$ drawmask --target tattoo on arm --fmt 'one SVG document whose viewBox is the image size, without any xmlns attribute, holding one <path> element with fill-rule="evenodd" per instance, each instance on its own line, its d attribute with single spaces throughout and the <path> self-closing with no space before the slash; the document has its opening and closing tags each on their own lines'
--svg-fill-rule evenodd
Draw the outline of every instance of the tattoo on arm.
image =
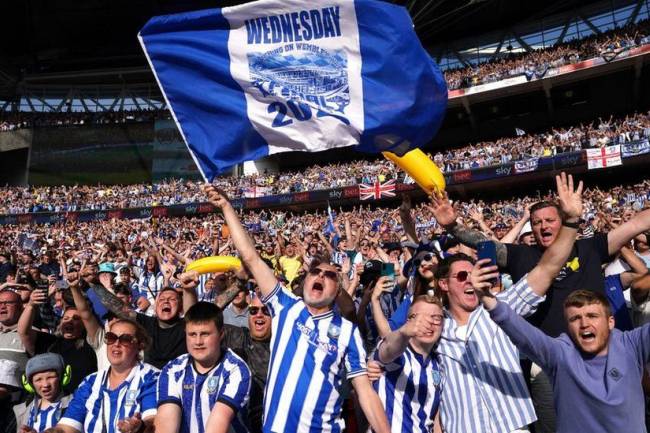
<svg viewBox="0 0 650 433">
<path fill-rule="evenodd" d="M 99 297 L 101 302 L 104 307 L 117 316 L 121 318 L 134 319 L 136 318 L 136 313 L 132 310 L 125 310 L 125 304 L 118 298 L 113 294 L 107 290 L 104 286 L 100 285 L 93 285 L 93 288 Z"/>
<path fill-rule="evenodd" d="M 230 304 L 240 291 L 244 289 L 244 282 L 238 280 L 233 284 L 229 285 L 222 293 L 217 296 L 215 300 L 215 304 L 221 309 L 223 309 Z"/>
<path fill-rule="evenodd" d="M 463 244 L 471 247 L 476 248 L 479 242 L 491 240 L 479 231 L 473 230 L 461 225 L 457 224 L 451 229 L 451 233 Z M 497 265 L 504 268 L 507 264 L 507 248 L 503 243 L 495 241 L 497 261 Z"/>
</svg>

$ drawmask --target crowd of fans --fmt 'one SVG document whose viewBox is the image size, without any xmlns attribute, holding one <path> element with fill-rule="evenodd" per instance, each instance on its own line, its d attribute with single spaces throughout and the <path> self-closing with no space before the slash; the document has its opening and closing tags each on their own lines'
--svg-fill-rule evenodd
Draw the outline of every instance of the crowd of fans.
<svg viewBox="0 0 650 433">
<path fill-rule="evenodd" d="M 650 137 L 650 113 L 638 113 L 618 119 L 612 117 L 569 128 L 555 128 L 547 132 L 502 138 L 492 142 L 482 142 L 429 155 L 444 173 L 498 165 L 538 157 L 548 157 L 556 154 L 631 142 Z M 30 212 L 96 210 L 143 207 L 189 203 L 201 201 L 200 182 L 171 179 L 153 184 L 41 187 L 5 187 L 0 202 L 0 214 L 17 214 Z M 267 173 L 233 177 L 222 177 L 215 179 L 214 184 L 224 190 L 232 197 L 252 197 L 335 188 L 395 179 L 401 182 L 413 182 L 397 167 L 387 160 L 359 161 L 311 166 L 296 172 Z"/>
<path fill-rule="evenodd" d="M 650 32 L 649 19 L 643 21 L 556 45 L 550 48 L 514 53 L 508 50 L 502 50 L 501 54 L 492 60 L 468 67 L 446 70 L 444 74 L 449 91 L 502 80 L 521 75 L 541 77 L 550 69 L 600 56 L 610 61 L 623 51 L 647 43 L 647 36 Z M 135 110 L 90 112 L 76 112 L 67 106 L 60 112 L 48 112 L 38 113 L 24 112 L 18 113 L 2 112 L 0 116 L 0 132 L 24 128 L 62 126 L 101 125 L 151 121 L 160 118 L 172 118 L 167 110 L 144 108 Z"/>
<path fill-rule="evenodd" d="M 495 59 L 473 66 L 444 71 L 449 90 L 472 87 L 477 85 L 500 81 L 508 78 L 525 75 L 531 78 L 544 76 L 548 70 L 570 64 L 601 56 L 607 61 L 611 61 L 620 53 L 631 48 L 648 43 L 647 36 L 650 32 L 648 19 L 635 24 L 627 25 L 623 27 L 558 44 L 550 48 L 517 53 L 504 50 Z"/>
<path fill-rule="evenodd" d="M 157 119 L 171 119 L 169 111 L 165 109 L 159 109 L 143 108 L 139 109 L 118 111 L 84 112 L 79 112 L 68 110 L 64 110 L 60 112 L 2 112 L 0 116 L 0 131 L 11 131 L 19 129 L 38 127 L 100 125 L 122 124 L 129 123 L 151 122 Z"/>
<path fill-rule="evenodd" d="M 399 209 L 357 207 L 332 213 L 268 211 L 237 213 L 220 191 L 204 186 L 194 198 L 209 201 L 222 211 L 199 218 L 169 218 L 29 226 L 20 224 L 0 228 L 0 432 L 84 432 L 187 432 L 213 428 L 256 431 L 342 428 L 342 400 L 354 401 L 360 411 L 344 411 L 345 422 L 379 431 L 432 431 L 434 420 L 447 432 L 521 431 L 534 424 L 536 431 L 573 432 L 579 424 L 635 432 L 645 428 L 642 380 L 644 364 L 650 361 L 649 300 L 650 180 L 609 189 L 585 188 L 565 176 L 557 178 L 557 191 L 491 203 L 479 200 L 451 201 L 443 194 L 434 194 L 429 201 L 414 206 L 406 195 Z M 201 274 L 184 269 L 194 260 L 213 255 L 239 256 L 245 266 L 236 271 Z M 313 415 L 328 405 L 334 408 L 326 417 Z M 606 393 L 604 382 L 625 380 Z M 491 241 L 494 255 L 484 254 L 485 241 Z M 546 389 L 524 386 L 530 371 L 533 383 Z M 519 364 L 519 351 L 533 362 Z M 583 314 L 575 325 L 569 314 Z M 365 369 L 376 379 L 372 389 Z M 345 381 L 355 393 L 340 388 Z M 607 356 L 609 343 L 617 349 Z"/>
</svg>

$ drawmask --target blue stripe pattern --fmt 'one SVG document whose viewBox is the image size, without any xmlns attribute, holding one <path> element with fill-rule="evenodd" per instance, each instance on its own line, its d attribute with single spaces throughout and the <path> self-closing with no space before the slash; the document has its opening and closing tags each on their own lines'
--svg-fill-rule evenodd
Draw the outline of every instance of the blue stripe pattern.
<svg viewBox="0 0 650 433">
<path fill-rule="evenodd" d="M 117 426 L 118 421 L 132 416 L 136 413 L 140 413 L 143 419 L 154 416 L 157 411 L 156 388 L 159 370 L 148 364 L 140 362 L 131 371 L 129 375 L 122 384 L 114 390 L 109 389 L 108 382 L 108 369 L 99 371 L 86 377 L 77 389 L 60 423 L 86 433 L 119 433 Z"/>
<path fill-rule="evenodd" d="M 356 326 L 333 311 L 317 315 L 311 315 L 303 302 L 278 284 L 271 294 L 263 300 L 273 314 L 272 327 L 271 354 L 264 405 L 264 432 L 294 432 L 299 431 L 322 432 L 341 432 L 345 426 L 341 417 L 342 400 L 340 390 L 343 380 L 366 374 L 365 352 L 359 332 Z"/>
<path fill-rule="evenodd" d="M 488 312 L 480 305 L 471 314 L 465 330 L 465 338 L 460 338 L 457 331 L 462 330 L 450 314 L 446 313 L 445 324 L 437 350 L 442 368 L 445 373 L 445 385 L 442 392 L 441 420 L 446 432 L 453 433 L 509 432 L 523 427 L 535 421 L 536 417 L 527 387 L 520 367 L 518 350 L 502 330 L 490 318 Z M 504 292 L 498 294 L 497 298 L 511 306 L 519 315 L 526 316 L 533 313 L 537 305 L 543 301 L 544 297 L 537 296 L 530 288 L 525 275 L 521 280 Z"/>
<path fill-rule="evenodd" d="M 389 363 L 384 364 L 385 373 L 379 380 L 374 382 L 373 385 L 383 403 L 392 432 L 417 433 L 424 433 L 431 432 L 440 401 L 442 380 L 442 374 L 433 353 L 426 357 L 415 352 L 409 345 L 401 356 Z M 374 358 L 379 362 L 377 349 Z"/>
<path fill-rule="evenodd" d="M 163 368 L 158 385 L 158 401 L 159 405 L 170 403 L 178 404 L 182 410 L 181 427 L 179 433 L 204 433 L 209 416 L 217 402 L 225 403 L 233 409 L 236 413 L 231 425 L 231 430 L 237 433 L 248 433 L 246 407 L 248 402 L 251 383 L 251 373 L 245 362 L 230 349 L 225 349 L 220 361 L 212 370 L 205 374 L 199 374 L 194 368 L 192 359 L 189 354 L 185 354 L 171 361 Z"/>
</svg>

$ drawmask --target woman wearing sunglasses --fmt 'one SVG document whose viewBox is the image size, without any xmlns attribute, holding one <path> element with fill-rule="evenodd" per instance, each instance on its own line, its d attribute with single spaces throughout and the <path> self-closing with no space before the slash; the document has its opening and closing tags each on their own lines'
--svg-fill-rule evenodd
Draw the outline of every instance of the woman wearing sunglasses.
<svg viewBox="0 0 650 433">
<path fill-rule="evenodd" d="M 406 321 L 408 311 L 415 297 L 427 294 L 433 294 L 436 288 L 435 272 L 438 267 L 438 259 L 433 250 L 431 244 L 420 244 L 416 250 L 412 259 L 406 262 L 403 271 L 403 275 L 409 279 L 407 285 L 408 291 L 401 303 L 388 319 L 385 317 L 382 308 L 376 308 L 373 303 L 372 313 L 380 336 L 383 338 L 391 332 L 396 330 Z"/>
<path fill-rule="evenodd" d="M 147 431 L 152 427 L 157 408 L 156 386 L 159 372 L 156 368 L 142 362 L 139 354 L 150 344 L 150 339 L 144 329 L 134 321 L 125 319 L 117 319 L 110 327 L 104 336 L 110 367 L 88 376 L 78 388 L 64 416 L 55 427 L 47 430 L 48 433 L 137 433 Z"/>
</svg>

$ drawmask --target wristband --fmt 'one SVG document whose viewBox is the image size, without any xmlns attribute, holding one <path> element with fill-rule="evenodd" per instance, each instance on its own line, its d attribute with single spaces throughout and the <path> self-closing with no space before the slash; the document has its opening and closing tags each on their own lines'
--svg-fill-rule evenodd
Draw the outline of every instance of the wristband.
<svg viewBox="0 0 650 433">
<path fill-rule="evenodd" d="M 580 220 L 578 220 L 574 222 L 564 221 L 562 223 L 563 226 L 578 230 L 580 227 Z"/>
</svg>

